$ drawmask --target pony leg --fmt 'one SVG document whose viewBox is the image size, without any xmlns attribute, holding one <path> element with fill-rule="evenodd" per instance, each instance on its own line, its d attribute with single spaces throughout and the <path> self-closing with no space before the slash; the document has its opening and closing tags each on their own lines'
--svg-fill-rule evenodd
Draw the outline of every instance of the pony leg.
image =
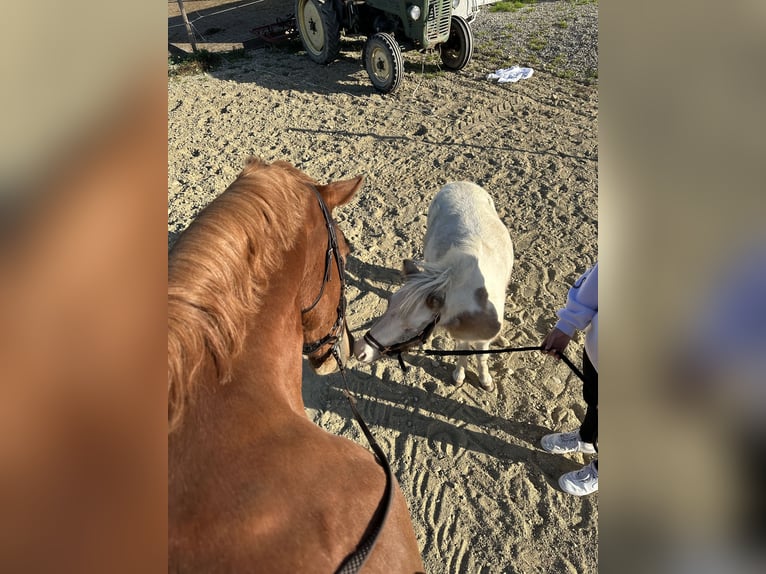
<svg viewBox="0 0 766 574">
<path fill-rule="evenodd" d="M 465 379 L 465 372 L 468 362 L 468 356 L 459 356 L 457 360 L 457 365 L 452 374 L 453 380 L 457 386 L 461 386 Z M 464 341 L 456 341 L 456 350 L 468 350 L 470 347 L 469 343 Z"/>
<path fill-rule="evenodd" d="M 485 354 L 481 354 L 477 356 L 478 362 L 479 382 L 483 389 L 488 391 L 492 391 L 496 388 L 488 368 L 488 361 L 489 355 Z M 483 351 L 489 349 L 490 341 L 482 341 L 475 344 L 475 349 Z"/>
</svg>

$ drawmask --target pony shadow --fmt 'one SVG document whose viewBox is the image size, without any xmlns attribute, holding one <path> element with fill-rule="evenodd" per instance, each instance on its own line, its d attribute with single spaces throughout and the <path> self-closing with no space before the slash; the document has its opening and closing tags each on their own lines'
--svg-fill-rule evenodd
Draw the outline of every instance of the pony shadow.
<svg viewBox="0 0 766 574">
<path fill-rule="evenodd" d="M 467 385 L 474 387 L 478 392 L 485 393 L 489 392 L 479 385 L 478 376 L 473 364 L 475 357 L 470 357 L 469 365 L 466 369 L 466 377 L 464 383 L 457 385 L 452 379 L 452 375 L 457 357 L 453 356 L 433 357 L 430 360 L 426 355 L 418 354 L 417 349 L 413 349 L 411 353 L 404 353 L 403 356 L 405 362 L 411 370 L 421 369 L 431 376 L 434 380 L 441 381 L 443 385 L 450 386 L 456 390 Z M 424 385 L 427 390 L 435 390 L 437 384 L 432 381 L 427 381 Z M 501 381 L 498 380 L 498 374 L 493 375 L 497 389 L 501 387 Z M 450 381 L 448 384 L 443 381 Z M 435 365 L 433 359 L 436 359 Z M 444 348 L 445 351 L 449 349 Z"/>
<path fill-rule="evenodd" d="M 348 388 L 357 400 L 357 408 L 368 424 L 392 429 L 404 435 L 415 435 L 426 439 L 436 458 L 466 450 L 502 460 L 530 463 L 538 467 L 552 487 L 556 487 L 556 479 L 560 473 L 578 468 L 574 461 L 542 451 L 538 446 L 540 438 L 551 430 L 534 424 L 509 420 L 487 413 L 484 409 L 414 386 L 381 379 L 351 368 L 346 369 Z M 320 412 L 331 411 L 350 420 L 353 416 L 343 393 L 345 386 L 338 376 L 320 377 L 305 369 L 303 392 L 305 406 Z M 503 438 L 502 433 L 512 436 L 523 444 L 515 444 Z M 469 427 L 480 427 L 479 431 Z"/>
</svg>

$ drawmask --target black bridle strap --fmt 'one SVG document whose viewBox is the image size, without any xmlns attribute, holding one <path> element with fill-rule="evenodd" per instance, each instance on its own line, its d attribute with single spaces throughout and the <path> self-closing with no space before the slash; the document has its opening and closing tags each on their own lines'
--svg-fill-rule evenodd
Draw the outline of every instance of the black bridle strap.
<svg viewBox="0 0 766 574">
<path fill-rule="evenodd" d="M 331 243 L 331 240 L 328 233 L 328 248 L 326 252 L 325 263 L 325 271 L 321 287 L 319 293 L 311 305 L 306 308 L 301 310 L 301 313 L 304 314 L 312 310 L 320 301 L 324 293 L 325 285 L 331 281 L 331 259 L 335 250 Z"/>
<path fill-rule="evenodd" d="M 316 196 L 325 221 L 326 228 L 328 232 L 328 242 L 325 260 L 325 270 L 322 284 L 318 295 L 310 306 L 300 311 L 305 314 L 314 308 L 322 298 L 325 286 L 331 279 L 331 259 L 333 254 L 339 269 L 339 273 L 342 287 L 345 286 L 342 272 L 343 268 L 343 262 L 337 247 L 337 238 L 331 215 L 318 189 L 312 185 L 311 188 L 314 192 Z"/>
<path fill-rule="evenodd" d="M 366 343 L 383 355 L 391 356 L 395 354 L 403 371 L 407 371 L 408 368 L 402 357 L 402 353 L 406 351 L 414 345 L 419 343 L 424 344 L 435 328 L 440 319 L 440 315 L 438 312 L 433 318 L 419 333 L 407 340 L 387 345 L 382 344 L 368 331 L 363 338 Z"/>
<path fill-rule="evenodd" d="M 362 337 L 366 343 L 378 351 L 382 356 L 390 356 L 394 355 L 397 357 L 401 369 L 406 372 L 409 368 L 407 364 L 403 361 L 402 353 L 413 344 L 421 341 L 418 336 L 407 341 L 387 346 L 383 345 L 373 337 L 369 331 Z"/>
<path fill-rule="evenodd" d="M 310 186 L 316 196 L 325 221 L 326 228 L 328 235 L 328 243 L 325 260 L 325 269 L 322 284 L 318 295 L 310 306 L 300 311 L 303 315 L 315 308 L 323 296 L 326 284 L 331 280 L 331 263 L 334 256 L 338 270 L 340 285 L 340 293 L 336 320 L 328 334 L 314 342 L 303 345 L 303 354 L 308 355 L 315 352 L 323 346 L 328 345 L 335 346 L 341 339 L 345 322 L 346 301 L 345 292 L 345 266 L 339 251 L 337 237 L 331 215 L 319 191 L 315 186 Z M 328 350 L 320 359 L 325 360 L 332 350 Z"/>
<path fill-rule="evenodd" d="M 313 358 L 318 363 L 322 363 L 329 358 L 329 356 L 334 354 L 334 350 L 341 339 L 341 336 L 332 334 L 337 330 L 334 326 L 332 331 L 317 341 L 308 345 L 304 345 L 303 350 L 303 355 L 308 355 L 316 351 L 323 346 L 328 344 L 331 345 L 321 356 Z M 343 316 L 343 327 L 345 332 L 345 336 L 348 337 L 349 344 L 349 348 L 353 350 L 354 344 L 354 338 Z"/>
<path fill-rule="evenodd" d="M 417 352 L 432 356 L 464 356 L 485 354 L 508 353 L 535 351 L 540 351 L 544 348 L 541 346 L 529 346 L 525 347 L 511 347 L 494 349 L 480 350 L 461 350 L 447 351 L 424 349 Z M 584 382 L 584 376 L 581 371 L 577 368 L 571 360 L 562 353 L 557 352 L 556 356 L 562 360 L 576 376 Z"/>
</svg>

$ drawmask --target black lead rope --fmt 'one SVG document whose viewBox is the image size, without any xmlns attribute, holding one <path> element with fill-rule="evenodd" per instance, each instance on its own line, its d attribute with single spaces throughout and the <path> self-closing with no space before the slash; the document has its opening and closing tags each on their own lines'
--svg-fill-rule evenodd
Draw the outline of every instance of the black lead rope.
<svg viewBox="0 0 766 574">
<path fill-rule="evenodd" d="M 421 349 L 419 352 L 426 355 L 439 356 L 461 356 L 485 354 L 506 353 L 536 351 L 540 351 L 544 348 L 541 346 L 528 346 L 526 347 L 511 347 L 482 350 L 462 350 L 446 351 L 426 349 Z M 584 376 L 580 370 L 575 366 L 571 360 L 562 353 L 557 353 L 557 357 L 561 359 L 578 378 L 585 382 Z M 400 353 L 398 358 L 400 363 L 404 363 Z"/>
<path fill-rule="evenodd" d="M 393 497 L 394 476 L 389 463 L 382 449 L 377 442 L 363 419 L 356 406 L 356 400 L 349 390 L 345 372 L 345 367 L 340 359 L 336 344 L 332 350 L 344 382 L 343 392 L 349 402 L 352 412 L 368 441 L 376 456 L 378 463 L 384 469 L 386 476 L 386 484 L 383 496 L 364 536 L 353 552 L 346 557 L 335 574 L 356 574 L 363 566 L 373 549 L 389 513 Z"/>
<path fill-rule="evenodd" d="M 317 188 L 312 186 L 313 190 L 317 197 L 328 231 L 328 243 L 325 261 L 325 269 L 322 286 L 318 295 L 310 306 L 300 311 L 303 315 L 315 308 L 324 294 L 325 286 L 331 279 L 331 264 L 333 255 L 337 265 L 340 284 L 340 294 L 337 312 L 337 319 L 330 332 L 316 342 L 303 345 L 303 354 L 308 355 L 315 352 L 323 346 L 329 344 L 331 348 L 317 360 L 324 361 L 330 354 L 334 357 L 343 378 L 345 388 L 344 393 L 349 401 L 353 414 L 366 437 L 386 475 L 386 485 L 383 496 L 361 540 L 354 551 L 345 558 L 336 572 L 338 574 L 356 574 L 362 567 L 373 549 L 387 517 L 392 503 L 394 479 L 388 460 L 356 408 L 356 402 L 348 387 L 344 365 L 340 357 L 338 345 L 345 332 L 349 339 L 349 345 L 353 349 L 353 339 L 345 321 L 346 300 L 345 295 L 345 270 L 344 263 L 339 251 L 337 238 L 330 213 Z"/>
</svg>

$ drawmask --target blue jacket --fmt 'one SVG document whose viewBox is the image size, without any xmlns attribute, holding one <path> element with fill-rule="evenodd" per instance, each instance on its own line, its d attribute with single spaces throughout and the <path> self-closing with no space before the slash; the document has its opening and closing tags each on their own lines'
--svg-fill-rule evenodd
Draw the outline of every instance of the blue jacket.
<svg viewBox="0 0 766 574">
<path fill-rule="evenodd" d="M 556 313 L 559 319 L 555 327 L 568 335 L 572 337 L 577 330 L 585 330 L 585 349 L 594 367 L 598 370 L 598 346 L 597 342 L 598 328 L 598 261 L 594 266 L 583 274 L 570 289 L 568 293 L 566 306 Z"/>
</svg>

